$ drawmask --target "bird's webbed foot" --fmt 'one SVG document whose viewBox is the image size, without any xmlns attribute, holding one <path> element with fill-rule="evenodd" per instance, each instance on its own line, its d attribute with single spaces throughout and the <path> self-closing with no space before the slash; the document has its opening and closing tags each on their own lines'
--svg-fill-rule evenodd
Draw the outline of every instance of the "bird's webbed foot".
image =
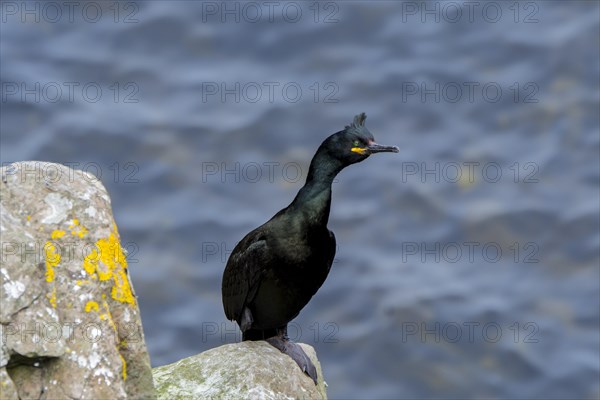
<svg viewBox="0 0 600 400">
<path fill-rule="evenodd" d="M 303 372 L 309 376 L 314 382 L 316 386 L 317 382 L 317 372 L 316 368 L 301 346 L 289 340 L 285 329 L 276 336 L 266 339 L 266 341 L 283 353 L 288 355 L 296 362 Z"/>
</svg>

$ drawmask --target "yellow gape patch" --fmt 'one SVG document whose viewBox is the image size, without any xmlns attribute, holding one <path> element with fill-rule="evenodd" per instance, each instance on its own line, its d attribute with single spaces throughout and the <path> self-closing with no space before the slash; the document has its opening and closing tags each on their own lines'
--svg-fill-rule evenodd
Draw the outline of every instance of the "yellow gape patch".
<svg viewBox="0 0 600 400">
<path fill-rule="evenodd" d="M 368 150 L 366 148 L 354 147 L 350 149 L 352 150 L 351 151 L 356 153 L 363 154 Z"/>
</svg>

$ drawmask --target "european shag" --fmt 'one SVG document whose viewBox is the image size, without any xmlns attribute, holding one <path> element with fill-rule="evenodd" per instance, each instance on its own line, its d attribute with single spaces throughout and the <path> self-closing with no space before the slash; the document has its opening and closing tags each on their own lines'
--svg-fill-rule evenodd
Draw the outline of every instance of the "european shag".
<svg viewBox="0 0 600 400">
<path fill-rule="evenodd" d="M 266 340 L 275 347 L 295 360 L 302 370 L 317 383 L 316 369 L 301 347 L 289 340 L 287 334 L 287 325 L 309 301 L 325 281 L 333 261 L 336 249 L 335 235 L 327 228 L 331 202 L 331 186 L 334 178 L 345 167 L 364 160 L 374 153 L 400 151 L 397 147 L 380 145 L 374 142 L 373 134 L 365 127 L 366 114 L 362 113 L 354 118 L 353 123 L 324 140 L 312 159 L 305 184 L 300 190 L 291 204 L 277 213 L 267 222 L 250 232 L 236 245 L 227 262 L 222 281 L 222 298 L 226 317 L 237 322 L 243 334 L 243 340 Z"/>
</svg>

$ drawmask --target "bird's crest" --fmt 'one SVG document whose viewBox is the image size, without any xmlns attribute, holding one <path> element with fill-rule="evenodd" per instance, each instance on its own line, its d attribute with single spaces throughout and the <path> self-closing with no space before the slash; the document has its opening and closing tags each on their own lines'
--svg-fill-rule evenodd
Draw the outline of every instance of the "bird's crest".
<svg viewBox="0 0 600 400">
<path fill-rule="evenodd" d="M 351 124 L 346 126 L 345 128 L 348 129 L 354 128 L 355 129 L 360 129 L 360 127 L 364 127 L 365 125 L 366 115 L 364 112 L 355 116 L 352 123 Z"/>
</svg>

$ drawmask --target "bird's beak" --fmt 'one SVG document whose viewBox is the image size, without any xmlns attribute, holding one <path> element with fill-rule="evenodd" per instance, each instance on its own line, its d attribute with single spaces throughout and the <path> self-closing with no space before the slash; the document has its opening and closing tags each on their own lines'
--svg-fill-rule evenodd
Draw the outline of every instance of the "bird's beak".
<svg viewBox="0 0 600 400">
<path fill-rule="evenodd" d="M 381 145 L 379 144 L 374 142 L 370 142 L 367 147 L 367 150 L 369 154 L 377 153 L 382 152 L 392 152 L 396 153 L 399 152 L 399 148 L 396 146 L 391 146 Z"/>
</svg>

